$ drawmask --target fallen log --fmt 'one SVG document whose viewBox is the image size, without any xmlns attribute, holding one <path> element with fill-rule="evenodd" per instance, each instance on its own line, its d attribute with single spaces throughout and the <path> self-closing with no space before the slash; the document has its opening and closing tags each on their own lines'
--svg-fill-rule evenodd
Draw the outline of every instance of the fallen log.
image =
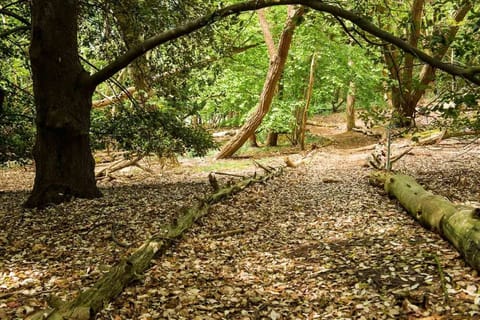
<svg viewBox="0 0 480 320">
<path fill-rule="evenodd" d="M 115 162 L 111 165 L 107 167 L 102 169 L 94 175 L 97 180 L 102 179 L 109 176 L 112 173 L 126 168 L 132 166 L 136 166 L 142 169 L 142 171 L 146 169 L 138 165 L 138 162 L 144 157 L 141 155 L 137 155 L 136 157 L 129 159 L 122 159 Z"/>
<path fill-rule="evenodd" d="M 255 183 L 263 183 L 272 178 L 279 175 L 283 172 L 283 166 L 274 170 L 271 170 L 262 176 L 256 176 L 244 179 L 233 185 L 217 191 L 186 210 L 171 224 L 165 227 L 159 232 L 151 237 L 140 247 L 129 256 L 123 259 L 105 274 L 90 288 L 80 293 L 73 301 L 66 302 L 54 297 L 48 301 L 52 308 L 37 312 L 27 318 L 27 320 L 64 320 L 68 319 L 83 320 L 94 319 L 96 314 L 110 301 L 120 294 L 128 284 L 139 278 L 141 274 L 149 268 L 152 259 L 165 250 L 199 219 L 207 214 L 210 205 L 217 203 Z"/>
<path fill-rule="evenodd" d="M 370 183 L 377 185 L 383 185 L 388 194 L 398 199 L 400 203 L 408 212 L 415 219 L 428 229 L 438 233 L 443 237 L 453 244 L 469 265 L 480 272 L 480 208 L 477 208 L 454 204 L 447 199 L 443 197 L 426 190 L 411 177 L 406 175 L 386 172 L 375 172 L 370 177 Z"/>
</svg>

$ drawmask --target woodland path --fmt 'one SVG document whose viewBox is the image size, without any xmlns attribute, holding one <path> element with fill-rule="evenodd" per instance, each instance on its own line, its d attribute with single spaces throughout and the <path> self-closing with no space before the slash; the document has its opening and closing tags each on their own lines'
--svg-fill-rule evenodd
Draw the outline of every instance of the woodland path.
<svg viewBox="0 0 480 320">
<path fill-rule="evenodd" d="M 368 168 L 361 167 L 369 151 L 357 152 L 337 145 L 319 150 L 307 165 L 286 171 L 284 175 L 264 185 L 257 185 L 212 208 L 210 214 L 188 232 L 182 240 L 155 261 L 148 273 L 104 309 L 98 319 L 480 319 L 479 276 L 469 268 L 447 242 L 415 223 L 396 203 L 367 183 Z M 169 173 L 132 182 L 114 182 L 104 186 L 104 198 L 91 201 L 79 200 L 41 211 L 23 210 L 18 205 L 25 197 L 31 172 L 2 171 L 0 202 L 0 319 L 21 318 L 33 309 L 43 307 L 50 292 L 69 299 L 79 289 L 93 283 L 105 269 L 139 244 L 165 222 L 171 221 L 179 210 L 207 192 L 206 173 Z M 480 148 L 476 145 L 465 146 L 447 142 L 441 145 L 415 150 L 398 163 L 398 168 L 417 177 L 420 182 L 455 201 L 479 201 L 480 178 L 477 171 Z M 132 244 L 131 248 L 125 248 L 112 241 L 112 233 L 118 242 Z M 272 160 L 262 159 L 262 163 L 282 162 L 281 157 Z"/>
</svg>

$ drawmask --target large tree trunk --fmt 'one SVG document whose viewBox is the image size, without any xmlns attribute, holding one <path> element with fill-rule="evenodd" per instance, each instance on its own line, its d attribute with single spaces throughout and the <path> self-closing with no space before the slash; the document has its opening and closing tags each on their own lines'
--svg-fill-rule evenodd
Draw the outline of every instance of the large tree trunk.
<svg viewBox="0 0 480 320">
<path fill-rule="evenodd" d="M 36 172 L 33 190 L 25 205 L 29 207 L 40 207 L 50 203 L 59 203 L 72 197 L 93 198 L 101 195 L 96 186 L 94 174 L 94 162 L 89 143 L 90 111 L 94 87 L 84 87 L 79 83 L 89 76 L 80 64 L 77 48 L 77 23 L 78 1 L 51 0 L 34 0 L 32 10 L 32 37 L 30 51 L 36 109 L 36 121 L 37 129 L 34 153 Z"/>
<path fill-rule="evenodd" d="M 440 234 L 454 245 L 463 256 L 469 265 L 480 272 L 480 209 L 455 205 L 443 197 L 436 195 L 426 190 L 421 186 L 411 177 L 401 174 L 385 173 L 383 172 L 372 175 L 371 180 L 374 184 L 381 183 L 389 195 L 396 197 L 404 208 L 408 211 L 411 216 L 417 220 L 425 227 Z"/>
<path fill-rule="evenodd" d="M 294 30 L 297 24 L 298 18 L 302 16 L 304 12 L 304 7 L 299 7 L 294 10 L 290 10 L 281 36 L 277 53 L 272 61 L 271 61 L 258 106 L 255 111 L 238 132 L 221 150 L 216 156 L 216 159 L 222 159 L 232 156 L 256 130 L 269 110 L 274 96 L 277 89 L 278 82 L 284 69 L 292 39 Z"/>
</svg>

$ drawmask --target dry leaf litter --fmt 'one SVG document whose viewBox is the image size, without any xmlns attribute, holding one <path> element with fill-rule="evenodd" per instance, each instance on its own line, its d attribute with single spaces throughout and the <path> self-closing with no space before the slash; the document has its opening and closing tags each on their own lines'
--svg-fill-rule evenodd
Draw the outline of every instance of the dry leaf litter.
<svg viewBox="0 0 480 320">
<path fill-rule="evenodd" d="M 172 247 L 153 262 L 150 270 L 103 309 L 96 319 L 423 319 L 480 319 L 480 283 L 477 272 L 468 267 L 451 245 L 412 220 L 396 202 L 368 183 L 369 168 L 362 167 L 369 151 L 353 151 L 331 147 L 319 150 L 305 166 L 286 170 L 283 175 L 263 185 L 257 185 L 211 208 L 210 213 L 191 229 Z M 100 184 L 105 197 L 93 200 L 77 200 L 42 210 L 28 210 L 21 208 L 33 179 L 32 170 L 14 169 L 1 171 L 0 200 L 0 319 L 21 319 L 35 310 L 47 307 L 48 297 L 53 294 L 63 299 L 72 299 L 78 291 L 91 286 L 110 266 L 126 256 L 163 225 L 172 221 L 182 210 L 210 192 L 207 173 L 184 168 L 185 172 L 174 171 L 153 175 L 138 174 Z M 414 176 L 425 186 L 455 202 L 478 204 L 480 185 L 478 172 L 479 146 L 455 141 L 428 147 L 416 148 L 396 164 L 396 168 Z M 280 164 L 282 157 L 263 159 L 263 163 Z M 246 174 L 258 169 L 251 166 L 238 173 Z M 223 184 L 233 177 L 224 176 L 219 179 Z"/>
</svg>

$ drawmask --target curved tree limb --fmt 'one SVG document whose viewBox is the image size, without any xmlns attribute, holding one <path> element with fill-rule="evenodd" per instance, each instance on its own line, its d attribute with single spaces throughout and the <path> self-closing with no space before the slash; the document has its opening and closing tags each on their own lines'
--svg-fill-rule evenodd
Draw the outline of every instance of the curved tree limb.
<svg viewBox="0 0 480 320">
<path fill-rule="evenodd" d="M 329 13 L 337 17 L 340 17 L 350 21 L 365 31 L 377 37 L 398 47 L 404 51 L 411 54 L 424 62 L 453 75 L 462 77 L 480 86 L 480 66 L 468 67 L 463 67 L 449 63 L 445 63 L 411 45 L 407 42 L 380 28 L 374 24 L 366 17 L 334 5 L 327 4 L 319 0 L 253 0 L 231 5 L 217 10 L 210 14 L 190 21 L 180 26 L 166 31 L 147 39 L 139 45 L 132 48 L 99 71 L 91 76 L 83 79 L 83 84 L 87 86 L 96 86 L 109 78 L 148 51 L 162 44 L 193 32 L 204 27 L 212 24 L 221 19 L 247 11 L 257 10 L 263 8 L 272 6 L 301 4 L 318 11 Z"/>
</svg>

